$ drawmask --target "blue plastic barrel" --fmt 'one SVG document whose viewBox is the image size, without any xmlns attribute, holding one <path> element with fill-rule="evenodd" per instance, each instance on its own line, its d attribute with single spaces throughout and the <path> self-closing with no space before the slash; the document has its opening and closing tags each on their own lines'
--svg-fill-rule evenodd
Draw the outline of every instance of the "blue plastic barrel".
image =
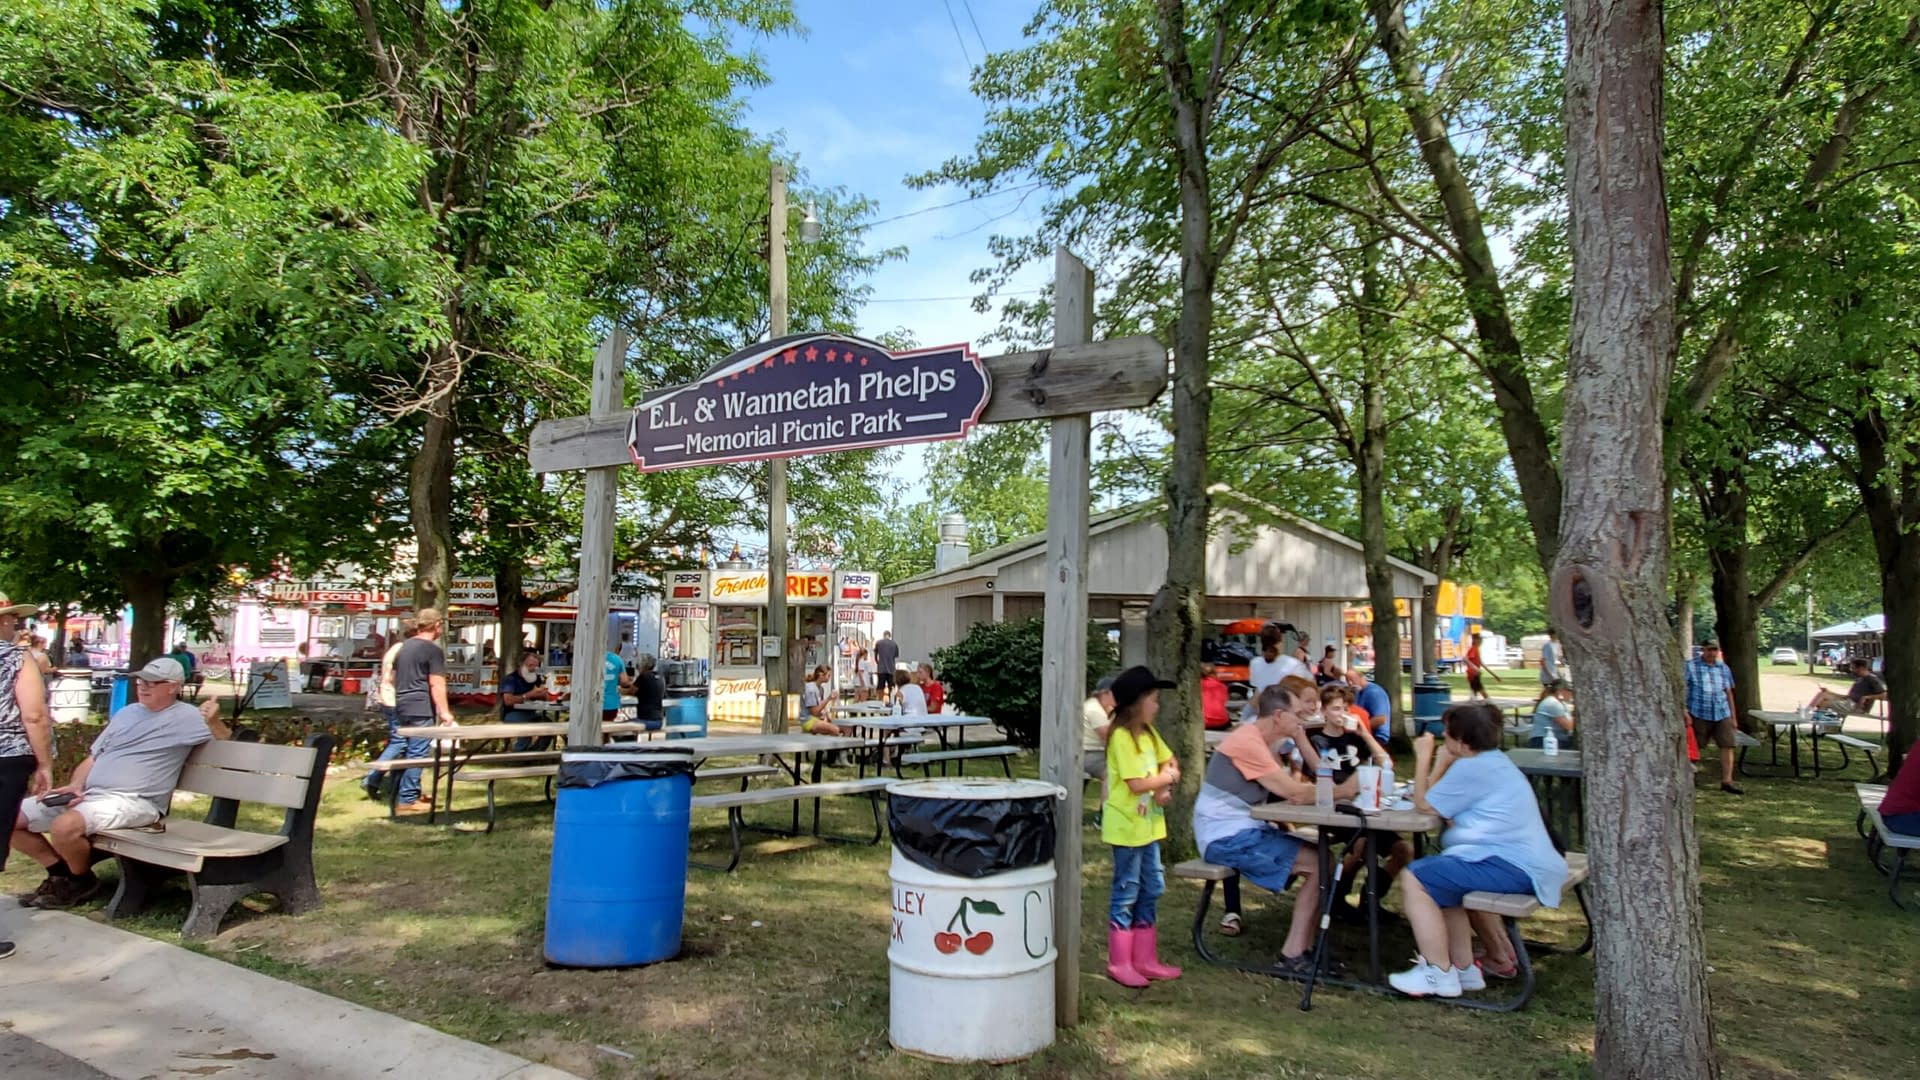
<svg viewBox="0 0 1920 1080">
<path fill-rule="evenodd" d="M 132 674 L 124 672 L 116 672 L 113 677 L 109 708 L 109 719 L 134 700 L 132 685 L 134 678 Z"/>
<path fill-rule="evenodd" d="M 1415 684 L 1413 688 L 1414 704 L 1414 716 L 1416 721 L 1430 720 L 1439 721 L 1450 702 L 1451 690 L 1449 685 L 1436 679 L 1430 678 Z"/>
<path fill-rule="evenodd" d="M 674 733 L 669 735 L 670 739 L 706 736 L 708 728 L 708 698 L 703 694 L 668 699 L 666 703 L 665 718 L 667 726 L 686 725 L 697 725 L 698 733 Z"/>
<path fill-rule="evenodd" d="M 680 952 L 687 876 L 693 762 L 690 753 L 652 745 L 618 745 L 565 751 L 560 766 L 543 952 L 549 963 L 568 967 L 605 968 L 633 966 L 668 960 Z"/>
</svg>

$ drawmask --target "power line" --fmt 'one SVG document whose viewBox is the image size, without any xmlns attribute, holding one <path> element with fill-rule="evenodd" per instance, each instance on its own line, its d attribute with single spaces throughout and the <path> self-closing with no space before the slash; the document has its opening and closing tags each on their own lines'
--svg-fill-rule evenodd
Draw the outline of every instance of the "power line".
<svg viewBox="0 0 1920 1080">
<path fill-rule="evenodd" d="M 969 70 L 974 66 L 952 9 L 950 0 L 942 0 L 951 25 Z"/>
<path fill-rule="evenodd" d="M 969 21 L 975 31 L 978 40 L 983 53 L 983 64 L 986 57 L 990 52 L 985 42 L 970 4 L 970 0 L 962 0 L 963 7 L 969 17 Z"/>
<path fill-rule="evenodd" d="M 1026 192 L 1042 185 L 1040 181 L 1035 181 L 1024 185 L 985 192 L 945 203 L 913 210 L 886 218 L 861 223 L 856 227 L 863 229 L 895 222 L 916 216 L 962 205 L 1001 195 Z"/>
<path fill-rule="evenodd" d="M 936 296 L 893 298 L 870 298 L 863 301 L 868 304 L 936 302 L 974 300 L 978 294 L 968 294 L 964 295 Z M 994 296 L 1038 295 L 1045 291 L 1040 288 L 1020 290 L 1005 290 L 994 292 Z"/>
</svg>

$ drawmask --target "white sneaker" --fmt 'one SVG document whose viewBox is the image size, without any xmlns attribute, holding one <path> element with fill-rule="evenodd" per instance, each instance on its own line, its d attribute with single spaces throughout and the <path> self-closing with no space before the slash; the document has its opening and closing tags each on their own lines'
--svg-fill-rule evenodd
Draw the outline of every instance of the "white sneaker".
<svg viewBox="0 0 1920 1080">
<path fill-rule="evenodd" d="M 1425 961 L 1424 957 L 1416 957 L 1414 966 L 1406 971 L 1389 975 L 1389 983 L 1394 989 L 1406 995 L 1416 997 L 1434 996 L 1453 998 L 1460 996 L 1462 988 L 1460 973 L 1452 968 L 1440 968 Z"/>
<path fill-rule="evenodd" d="M 1457 969 L 1458 980 L 1460 989 L 1464 992 L 1482 991 L 1486 989 L 1487 985 L 1484 974 L 1479 965 L 1476 963 L 1464 968 Z"/>
</svg>

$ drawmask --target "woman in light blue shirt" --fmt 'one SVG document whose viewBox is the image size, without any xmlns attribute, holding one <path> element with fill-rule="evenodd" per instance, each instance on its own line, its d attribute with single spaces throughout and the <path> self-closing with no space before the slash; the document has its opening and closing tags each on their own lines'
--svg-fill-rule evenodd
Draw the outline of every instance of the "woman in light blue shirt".
<svg viewBox="0 0 1920 1080">
<path fill-rule="evenodd" d="M 1555 848 L 1540 815 L 1531 784 L 1499 748 L 1504 722 L 1499 708 L 1478 702 L 1452 706 L 1443 716 L 1446 738 L 1436 755 L 1433 735 L 1424 733 L 1415 742 L 1414 802 L 1419 810 L 1448 819 L 1440 854 L 1415 861 L 1403 871 L 1403 908 L 1421 952 L 1413 968 L 1390 976 L 1390 985 L 1407 995 L 1452 997 L 1486 987 L 1484 975 L 1472 956 L 1473 930 L 1462 900 L 1472 891 L 1533 894 L 1544 906 L 1557 907 L 1568 872 L 1566 861 Z"/>
<path fill-rule="evenodd" d="M 1570 707 L 1572 689 L 1565 680 L 1555 680 L 1545 688 L 1542 698 L 1536 703 L 1531 724 L 1528 746 L 1537 749 L 1542 747 L 1550 726 L 1554 731 L 1558 749 L 1572 749 L 1575 744 L 1575 726 Z"/>
</svg>

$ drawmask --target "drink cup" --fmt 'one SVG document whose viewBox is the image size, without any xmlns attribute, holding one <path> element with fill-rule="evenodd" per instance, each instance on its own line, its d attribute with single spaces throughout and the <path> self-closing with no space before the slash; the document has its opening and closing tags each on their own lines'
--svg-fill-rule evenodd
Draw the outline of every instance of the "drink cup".
<svg viewBox="0 0 1920 1080">
<path fill-rule="evenodd" d="M 1382 795 L 1380 787 L 1381 771 L 1377 765 L 1361 765 L 1356 770 L 1357 785 L 1356 802 L 1362 810 L 1379 811 L 1382 805 Z"/>
</svg>

